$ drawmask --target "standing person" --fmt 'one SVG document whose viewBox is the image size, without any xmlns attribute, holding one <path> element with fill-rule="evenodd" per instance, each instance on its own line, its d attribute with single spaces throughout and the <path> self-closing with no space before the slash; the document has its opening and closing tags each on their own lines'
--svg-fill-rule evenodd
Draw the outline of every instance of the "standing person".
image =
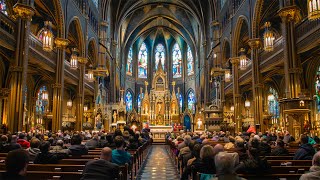
<svg viewBox="0 0 320 180">
<path fill-rule="evenodd" d="M 6 169 L 6 171 L 1 179 L 1 176 L 0 179 L 7 180 L 23 180 L 27 178 L 23 177 L 26 175 L 28 163 L 29 161 L 29 157 L 28 153 L 25 150 L 19 149 L 15 150 L 14 150 L 8 153 L 5 163 Z"/>
<path fill-rule="evenodd" d="M 115 148 L 112 152 L 112 162 L 119 165 L 125 165 L 126 163 L 130 164 L 131 162 L 131 155 L 127 152 L 124 150 L 125 144 L 124 138 L 121 136 L 116 136 L 114 140 L 115 146 L 116 144 L 116 150 Z"/>
<path fill-rule="evenodd" d="M 118 178 L 119 172 L 119 166 L 116 164 L 110 162 L 112 158 L 112 150 L 108 147 L 104 147 L 101 152 L 100 159 L 95 161 L 89 161 L 86 165 L 84 169 L 83 174 L 81 180 L 101 180 L 108 179 L 113 180 L 117 178 Z"/>
</svg>

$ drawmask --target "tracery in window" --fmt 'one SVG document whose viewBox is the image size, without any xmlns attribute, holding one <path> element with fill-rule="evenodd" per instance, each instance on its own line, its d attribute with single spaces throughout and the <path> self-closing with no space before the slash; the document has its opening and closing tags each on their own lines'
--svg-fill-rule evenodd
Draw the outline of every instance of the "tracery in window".
<svg viewBox="0 0 320 180">
<path fill-rule="evenodd" d="M 173 62 L 173 78 L 181 78 L 182 76 L 182 56 L 180 48 L 178 44 L 176 43 L 173 47 L 173 52 L 172 56 Z"/>
<path fill-rule="evenodd" d="M 138 61 L 138 77 L 141 78 L 147 78 L 148 61 L 148 51 L 145 43 L 143 43 L 140 48 L 139 52 Z"/>
</svg>

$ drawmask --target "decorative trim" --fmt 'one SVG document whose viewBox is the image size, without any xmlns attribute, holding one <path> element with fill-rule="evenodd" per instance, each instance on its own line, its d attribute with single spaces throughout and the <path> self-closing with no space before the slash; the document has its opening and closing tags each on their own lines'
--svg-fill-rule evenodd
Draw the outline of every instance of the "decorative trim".
<svg viewBox="0 0 320 180">
<path fill-rule="evenodd" d="M 26 19 L 31 20 L 31 19 L 35 12 L 35 9 L 32 7 L 28 5 L 20 3 L 18 3 L 14 5 L 13 10 L 17 18 L 18 17 L 24 19 Z"/>
<path fill-rule="evenodd" d="M 291 74 L 297 74 L 295 73 L 301 74 L 303 72 L 302 68 L 291 68 L 287 71 Z"/>
<path fill-rule="evenodd" d="M 69 44 L 71 42 L 67 39 L 60 38 L 56 38 L 55 41 L 56 47 L 61 49 L 65 49 Z"/>
<path fill-rule="evenodd" d="M 10 72 L 22 72 L 23 70 L 24 69 L 20 66 L 11 66 L 9 69 Z"/>
<path fill-rule="evenodd" d="M 279 10 L 278 12 L 279 16 L 282 18 L 282 21 L 286 22 L 290 22 L 293 21 L 297 23 L 298 22 L 301 20 L 300 13 L 300 9 L 296 6 L 295 5 L 291 6 L 285 7 Z"/>
<path fill-rule="evenodd" d="M 59 83 L 54 83 L 56 84 L 52 84 L 52 88 L 58 88 L 56 89 L 62 88 L 62 85 Z"/>
<path fill-rule="evenodd" d="M 262 43 L 260 39 L 258 38 L 254 38 L 256 39 L 249 39 L 248 43 L 251 48 L 254 49 L 258 49 L 262 47 Z"/>
</svg>

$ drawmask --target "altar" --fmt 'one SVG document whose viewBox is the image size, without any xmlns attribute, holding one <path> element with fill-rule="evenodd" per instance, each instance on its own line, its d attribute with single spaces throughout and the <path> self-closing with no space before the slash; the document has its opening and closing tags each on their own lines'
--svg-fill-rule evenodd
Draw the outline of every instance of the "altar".
<svg viewBox="0 0 320 180">
<path fill-rule="evenodd" d="M 153 142 L 165 142 L 165 137 L 166 133 L 171 132 L 173 131 L 172 126 L 163 126 L 158 125 L 154 126 L 149 126 L 150 130 L 151 134 L 152 132 L 153 138 Z"/>
</svg>

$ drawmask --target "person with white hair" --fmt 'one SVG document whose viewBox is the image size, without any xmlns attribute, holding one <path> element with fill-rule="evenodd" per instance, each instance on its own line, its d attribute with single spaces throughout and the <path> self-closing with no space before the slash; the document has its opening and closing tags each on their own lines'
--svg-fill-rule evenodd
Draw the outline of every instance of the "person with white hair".
<svg viewBox="0 0 320 180">
<path fill-rule="evenodd" d="M 313 157 L 312 162 L 312 166 L 310 168 L 308 173 L 304 174 L 300 177 L 300 180 L 319 180 L 320 178 L 320 151 L 316 153 Z"/>
<path fill-rule="evenodd" d="M 240 177 L 235 173 L 235 169 L 236 161 L 240 161 L 236 159 L 240 157 L 238 156 L 234 156 L 234 154 L 232 154 L 225 152 L 219 152 L 215 157 L 216 175 L 212 180 L 243 180 L 245 179 Z"/>
</svg>

